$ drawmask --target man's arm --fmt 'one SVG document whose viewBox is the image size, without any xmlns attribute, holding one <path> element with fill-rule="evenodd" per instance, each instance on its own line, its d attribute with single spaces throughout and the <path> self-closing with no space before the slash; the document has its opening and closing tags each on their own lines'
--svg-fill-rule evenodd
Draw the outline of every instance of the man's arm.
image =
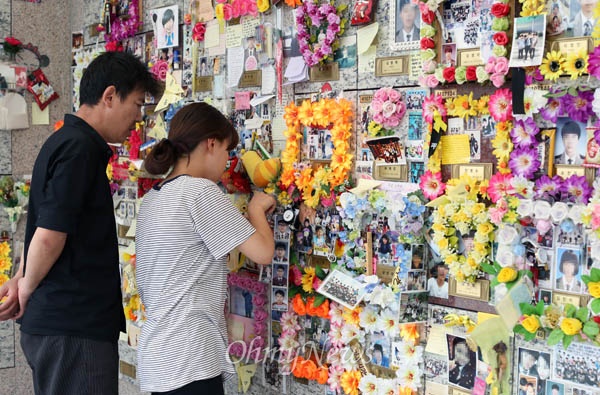
<svg viewBox="0 0 600 395">
<path fill-rule="evenodd" d="M 23 314 L 30 296 L 50 270 L 62 252 L 68 235 L 65 233 L 38 227 L 36 230 L 29 246 L 28 254 L 26 258 L 27 266 L 27 270 L 24 276 L 18 280 L 18 290 L 20 310 L 16 318 L 20 318 Z"/>
</svg>

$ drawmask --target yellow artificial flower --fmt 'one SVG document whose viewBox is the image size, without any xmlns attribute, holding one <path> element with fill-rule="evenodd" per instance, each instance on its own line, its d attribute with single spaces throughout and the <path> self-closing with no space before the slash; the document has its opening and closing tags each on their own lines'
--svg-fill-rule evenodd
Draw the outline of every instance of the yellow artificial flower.
<svg viewBox="0 0 600 395">
<path fill-rule="evenodd" d="M 313 282 L 316 275 L 316 271 L 314 267 L 313 267 L 308 266 L 304 268 L 304 272 L 305 272 L 302 277 L 302 287 L 305 292 L 309 293 L 313 293 Z"/>
<path fill-rule="evenodd" d="M 497 276 L 497 278 L 498 282 L 505 283 L 511 282 L 515 280 L 516 279 L 518 275 L 517 271 L 513 268 L 509 267 L 505 267 L 500 270 L 500 271 Z"/>
<path fill-rule="evenodd" d="M 404 341 L 410 340 L 415 341 L 420 337 L 418 325 L 414 324 L 401 324 L 401 328 L 400 335 Z"/>
<path fill-rule="evenodd" d="M 113 178 L 113 167 L 111 163 L 108 163 L 106 170 L 106 173 L 108 180 L 112 180 Z"/>
<path fill-rule="evenodd" d="M 505 215 L 503 219 L 504 221 L 509 223 L 512 224 L 516 223 L 518 219 L 518 216 L 516 212 L 514 211 L 508 211 Z"/>
<path fill-rule="evenodd" d="M 490 222 L 486 222 L 486 223 L 479 224 L 477 227 L 477 232 L 486 235 L 490 234 L 494 229 L 494 227 Z"/>
<path fill-rule="evenodd" d="M 359 387 L 360 381 L 362 377 L 361 373 L 357 370 L 353 370 L 351 371 L 345 371 L 342 375 L 340 380 L 340 384 L 345 394 L 350 395 L 359 395 Z"/>
<path fill-rule="evenodd" d="M 304 100 L 301 105 L 298 109 L 298 117 L 302 125 L 309 126 L 313 124 L 314 111 L 313 106 L 310 100 Z"/>
<path fill-rule="evenodd" d="M 12 262 L 10 258 L 8 257 L 1 257 L 0 260 L 0 273 L 8 272 L 12 266 Z"/>
<path fill-rule="evenodd" d="M 480 115 L 488 115 L 489 113 L 489 106 L 488 108 L 489 101 L 489 97 L 490 96 L 486 95 L 485 96 L 481 96 L 477 102 L 477 111 L 478 111 Z"/>
<path fill-rule="evenodd" d="M 476 261 L 473 257 L 469 256 L 466 260 L 466 262 L 469 266 L 473 268 L 477 268 L 478 267 L 478 263 Z"/>
<path fill-rule="evenodd" d="M 445 233 L 446 229 L 447 229 L 446 226 L 440 223 L 434 223 L 432 226 L 433 231 Z"/>
<path fill-rule="evenodd" d="M 292 199 L 291 198 L 288 194 L 287 191 L 284 191 L 280 192 L 277 199 L 279 203 L 283 206 L 286 206 L 291 204 L 292 203 Z"/>
<path fill-rule="evenodd" d="M 587 286 L 588 286 L 589 291 L 590 295 L 594 297 L 595 298 L 600 298 L 600 282 L 589 282 Z"/>
<path fill-rule="evenodd" d="M 10 279 L 6 274 L 0 273 L 0 286 L 1 286 L 6 283 Z"/>
<path fill-rule="evenodd" d="M 556 81 L 562 73 L 565 62 L 565 58 L 560 52 L 556 51 L 550 51 L 543 60 L 539 70 L 545 79 L 552 81 Z"/>
<path fill-rule="evenodd" d="M 588 51 L 584 50 L 577 53 L 573 53 L 568 56 L 564 65 L 564 71 L 570 75 L 570 80 L 574 80 L 582 75 L 587 72 L 588 62 L 587 52 Z"/>
<path fill-rule="evenodd" d="M 563 319 L 560 324 L 560 328 L 565 334 L 566 335 L 571 336 L 577 334 L 581 331 L 582 327 L 582 323 L 576 318 L 563 318 Z"/>
<path fill-rule="evenodd" d="M 257 7 L 259 12 L 263 13 L 267 11 L 270 7 L 270 1 L 268 0 L 257 0 Z"/>
<path fill-rule="evenodd" d="M 347 308 L 344 308 L 343 316 L 344 322 L 354 325 L 359 325 L 360 321 L 360 315 L 362 311 L 362 307 L 359 306 L 352 310 Z"/>
<path fill-rule="evenodd" d="M 224 4 L 217 4 L 215 7 L 215 11 L 216 17 L 219 21 L 223 21 L 224 19 Z"/>
<path fill-rule="evenodd" d="M 500 160 L 508 160 L 509 156 L 513 149 L 514 145 L 510 140 L 506 139 L 499 139 L 497 135 L 492 141 L 492 147 L 494 147 L 493 154 Z"/>
<path fill-rule="evenodd" d="M 537 331 L 540 327 L 540 322 L 537 316 L 535 315 L 525 315 L 526 318 L 521 322 L 521 324 L 525 329 L 526 330 L 531 333 L 536 333 Z"/>
<path fill-rule="evenodd" d="M 437 245 L 440 250 L 444 250 L 448 249 L 448 239 L 446 238 L 441 238 L 437 243 Z"/>
<path fill-rule="evenodd" d="M 11 249 L 10 245 L 6 242 L 2 242 L 1 244 L 0 242 L 0 257 L 8 257 L 11 251 Z"/>
</svg>

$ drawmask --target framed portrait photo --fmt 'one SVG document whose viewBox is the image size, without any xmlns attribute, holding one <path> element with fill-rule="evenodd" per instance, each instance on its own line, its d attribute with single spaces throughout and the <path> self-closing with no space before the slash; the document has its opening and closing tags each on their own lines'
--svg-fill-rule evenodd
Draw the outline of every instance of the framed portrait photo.
<svg viewBox="0 0 600 395">
<path fill-rule="evenodd" d="M 394 0 L 390 2 L 390 22 L 389 26 L 390 38 L 390 49 L 395 50 L 407 50 L 418 49 L 420 46 L 420 34 L 421 20 L 420 11 L 418 5 L 410 0 Z"/>
<path fill-rule="evenodd" d="M 557 249 L 555 276 L 555 289 L 563 292 L 576 293 L 581 293 L 583 288 L 585 287 L 581 278 L 583 255 L 581 250 L 559 247 Z"/>
<path fill-rule="evenodd" d="M 554 165 L 583 165 L 586 158 L 587 146 L 587 129 L 585 123 L 574 121 L 569 118 L 563 117 L 557 119 L 554 155 Z"/>
<path fill-rule="evenodd" d="M 352 277 L 338 270 L 333 270 L 322 282 L 317 291 L 318 292 L 350 309 L 354 309 L 361 300 L 364 295 L 362 291 L 363 289 L 363 285 Z"/>
</svg>

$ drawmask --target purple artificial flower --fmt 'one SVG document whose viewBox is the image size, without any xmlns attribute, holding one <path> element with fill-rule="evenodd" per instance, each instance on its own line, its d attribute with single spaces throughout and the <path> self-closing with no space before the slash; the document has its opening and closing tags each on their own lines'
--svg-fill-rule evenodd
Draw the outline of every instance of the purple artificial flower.
<svg viewBox="0 0 600 395">
<path fill-rule="evenodd" d="M 544 175 L 535 181 L 535 199 L 542 199 L 550 197 L 555 200 L 559 195 L 561 190 L 562 180 L 556 177 L 552 178 L 546 175 Z"/>
<path fill-rule="evenodd" d="M 588 59 L 588 73 L 598 79 L 600 79 L 600 46 L 596 46 L 598 47 L 595 47 L 593 52 L 589 54 Z"/>
<path fill-rule="evenodd" d="M 557 123 L 557 118 L 561 115 L 563 111 L 563 107 L 560 100 L 558 98 L 550 97 L 545 107 L 540 109 L 540 113 L 543 118 L 544 119 L 553 123 Z"/>
<path fill-rule="evenodd" d="M 514 175 L 523 177 L 527 179 L 531 179 L 540 166 L 540 162 L 536 148 L 530 147 L 520 147 L 514 149 L 510 155 L 509 166 Z"/>
<path fill-rule="evenodd" d="M 532 117 L 527 117 L 529 118 L 515 120 L 513 129 L 509 132 L 513 143 L 515 147 L 523 148 L 533 146 L 537 146 L 538 144 L 536 136 L 540 131 Z"/>
<path fill-rule="evenodd" d="M 564 181 L 565 191 L 567 194 L 567 198 L 569 202 L 580 203 L 587 204 L 590 198 L 592 193 L 592 189 L 589 185 L 585 176 L 578 176 L 574 174 L 568 178 Z"/>
<path fill-rule="evenodd" d="M 593 126 L 595 128 L 594 133 L 594 139 L 598 145 L 599 143 L 600 145 L 600 120 L 599 120 L 595 122 Z"/>
<path fill-rule="evenodd" d="M 592 105 L 593 99 L 593 91 L 579 91 L 577 96 L 573 96 L 569 94 L 563 95 L 561 102 L 564 109 L 568 117 L 576 121 L 585 123 L 593 113 Z"/>
<path fill-rule="evenodd" d="M 539 82 L 544 80 L 544 76 L 540 73 L 539 67 L 527 67 L 526 69 L 525 82 L 526 85 L 530 85 L 535 82 Z"/>
</svg>

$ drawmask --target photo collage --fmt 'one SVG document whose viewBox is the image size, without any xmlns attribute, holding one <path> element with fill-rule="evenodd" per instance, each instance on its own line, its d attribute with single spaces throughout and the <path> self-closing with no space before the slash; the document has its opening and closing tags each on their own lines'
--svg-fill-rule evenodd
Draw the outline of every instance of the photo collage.
<svg viewBox="0 0 600 395">
<path fill-rule="evenodd" d="M 288 311 L 288 283 L 291 231 L 288 223 L 284 221 L 282 215 L 277 215 L 275 219 L 275 229 L 274 233 L 275 241 L 275 250 L 271 265 L 265 266 L 261 274 L 261 280 L 266 282 L 270 281 L 271 285 L 271 318 L 275 321 L 279 321 L 283 312 Z"/>
</svg>

